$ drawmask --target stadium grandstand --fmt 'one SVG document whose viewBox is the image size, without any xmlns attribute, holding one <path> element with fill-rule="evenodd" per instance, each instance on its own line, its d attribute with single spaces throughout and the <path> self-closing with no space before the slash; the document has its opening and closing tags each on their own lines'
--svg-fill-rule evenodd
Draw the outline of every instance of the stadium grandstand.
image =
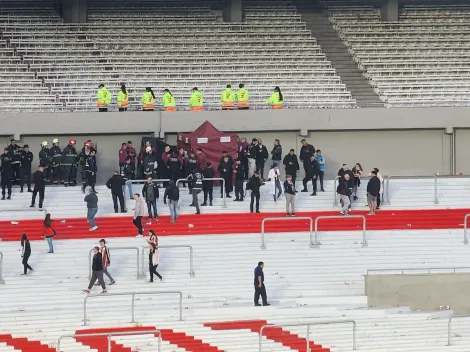
<svg viewBox="0 0 470 352">
<path fill-rule="evenodd" d="M 468 39 L 470 8 L 468 1 L 448 0 L 0 0 L 0 146 L 0 251 L 0 352 L 419 352 L 470 352 L 469 315 L 468 220 L 470 216 L 470 118 L 470 45 Z"/>
</svg>

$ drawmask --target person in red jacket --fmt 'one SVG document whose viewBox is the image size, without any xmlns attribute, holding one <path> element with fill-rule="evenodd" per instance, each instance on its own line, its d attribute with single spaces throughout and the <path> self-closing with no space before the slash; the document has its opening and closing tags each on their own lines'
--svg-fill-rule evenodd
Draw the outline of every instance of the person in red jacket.
<svg viewBox="0 0 470 352">
<path fill-rule="evenodd" d="M 201 170 L 205 168 L 206 166 L 207 161 L 207 157 L 205 153 L 203 152 L 202 148 L 198 147 L 196 151 L 196 157 L 198 161 L 198 168 Z"/>
<path fill-rule="evenodd" d="M 108 271 L 108 267 L 110 266 L 110 257 L 109 252 L 106 246 L 106 241 L 105 239 L 101 239 L 99 243 L 100 245 L 100 252 L 102 257 L 102 261 L 103 273 L 104 274 L 111 280 L 110 285 L 116 284 L 115 283 L 115 281 Z M 98 282 L 95 286 L 96 286 L 100 285 L 99 284 Z"/>
</svg>

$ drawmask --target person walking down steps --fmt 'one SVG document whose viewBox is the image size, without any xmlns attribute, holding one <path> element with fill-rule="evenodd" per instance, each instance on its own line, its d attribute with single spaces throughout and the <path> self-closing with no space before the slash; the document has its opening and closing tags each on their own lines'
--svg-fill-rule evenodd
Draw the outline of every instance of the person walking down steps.
<svg viewBox="0 0 470 352">
<path fill-rule="evenodd" d="M 98 280 L 102 288 L 102 290 L 101 294 L 105 294 L 107 292 L 106 289 L 105 283 L 103 277 L 103 267 L 102 256 L 100 252 L 100 248 L 97 246 L 93 248 L 93 250 L 94 254 L 92 264 L 92 275 L 88 288 L 83 291 L 86 293 L 90 293 L 91 290 L 97 280 Z"/>
<path fill-rule="evenodd" d="M 24 269 L 24 273 L 21 275 L 27 275 L 27 270 L 29 269 L 31 274 L 33 270 L 33 269 L 28 263 L 31 253 L 31 248 L 30 243 L 27 237 L 27 234 L 23 233 L 21 240 L 22 252 L 21 258 L 22 256 L 22 262 Z"/>
<path fill-rule="evenodd" d="M 149 242 L 149 266 L 150 278 L 150 282 L 153 282 L 153 275 L 155 275 L 161 280 L 159 281 L 163 281 L 163 279 L 161 275 L 156 271 L 159 263 L 159 252 L 154 242 Z"/>
<path fill-rule="evenodd" d="M 110 281 L 110 285 L 116 284 L 115 283 L 115 281 L 111 275 L 108 271 L 108 267 L 110 266 L 110 256 L 109 251 L 106 246 L 106 241 L 105 239 L 101 239 L 99 243 L 100 245 L 100 251 L 102 258 L 103 274 L 104 274 L 108 277 Z M 99 283 L 96 283 L 95 286 L 99 286 Z"/>
<path fill-rule="evenodd" d="M 136 193 L 134 196 L 135 202 L 136 200 L 135 207 L 133 223 L 136 226 L 138 230 L 138 235 L 135 237 L 143 237 L 143 234 L 142 219 L 145 214 L 145 203 L 143 199 L 140 195 L 140 194 Z"/>
</svg>

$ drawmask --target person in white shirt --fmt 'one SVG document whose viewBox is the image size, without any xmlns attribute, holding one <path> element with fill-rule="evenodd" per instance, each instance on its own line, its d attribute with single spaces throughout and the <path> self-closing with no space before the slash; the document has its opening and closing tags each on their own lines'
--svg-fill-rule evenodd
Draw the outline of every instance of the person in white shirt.
<svg viewBox="0 0 470 352">
<path fill-rule="evenodd" d="M 280 197 L 284 191 L 283 189 L 283 185 L 280 178 L 280 171 L 278 165 L 279 164 L 274 163 L 273 168 L 269 171 L 268 178 L 268 179 L 271 183 L 271 190 L 270 192 L 273 196 L 275 203 L 279 197 L 280 199 Z M 277 190 L 277 194 L 276 196 L 276 192 Z"/>
</svg>

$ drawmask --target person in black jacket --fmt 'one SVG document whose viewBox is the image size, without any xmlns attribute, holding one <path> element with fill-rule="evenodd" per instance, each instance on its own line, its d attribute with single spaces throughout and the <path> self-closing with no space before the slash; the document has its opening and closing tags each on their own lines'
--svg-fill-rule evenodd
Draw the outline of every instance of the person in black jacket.
<svg viewBox="0 0 470 352">
<path fill-rule="evenodd" d="M 27 270 L 33 271 L 33 269 L 28 263 L 31 253 L 31 246 L 26 233 L 24 233 L 21 239 L 22 253 L 21 257 L 23 257 L 22 262 L 24 269 L 24 273 L 21 275 L 27 275 Z"/>
<path fill-rule="evenodd" d="M 20 193 L 24 192 L 23 191 L 24 185 L 26 183 L 28 187 L 28 192 L 32 192 L 31 187 L 31 166 L 33 159 L 33 153 L 29 151 L 29 145 L 25 144 L 23 147 L 23 149 L 20 154 Z"/>
<path fill-rule="evenodd" d="M 244 197 L 244 191 L 243 187 L 244 181 L 245 172 L 244 167 L 240 159 L 236 159 L 236 161 L 235 166 L 233 172 L 235 175 L 235 193 L 236 199 L 235 197 L 234 201 L 243 201 Z"/>
<path fill-rule="evenodd" d="M 189 205 L 191 206 L 195 206 L 197 211 L 196 214 L 200 214 L 200 209 L 199 205 L 198 194 L 202 191 L 203 187 L 203 178 L 202 173 L 198 170 L 196 170 L 193 174 L 189 175 L 188 178 L 192 183 L 192 204 Z"/>
<path fill-rule="evenodd" d="M 156 219 L 158 219 L 157 206 L 157 201 L 159 198 L 159 190 L 157 184 L 153 182 L 152 178 L 149 177 L 147 181 L 148 182 L 144 184 L 142 191 L 142 197 L 144 197 L 147 203 L 149 220 L 151 220 L 153 216 Z M 152 212 L 152 206 L 153 208 L 153 215 Z"/>
<path fill-rule="evenodd" d="M 89 294 L 97 279 L 102 288 L 102 290 L 101 294 L 103 294 L 107 292 L 103 276 L 103 267 L 102 256 L 100 252 L 100 248 L 96 246 L 93 249 L 94 254 L 92 264 L 92 275 L 88 288 L 83 291 Z"/>
<path fill-rule="evenodd" d="M 301 143 L 302 145 L 299 156 L 301 161 L 303 162 L 303 166 L 306 175 L 310 164 L 311 156 L 315 154 L 315 147 L 310 144 L 308 144 L 306 140 L 302 139 Z"/>
<path fill-rule="evenodd" d="M 125 186 L 125 181 L 124 177 L 120 175 L 118 171 L 115 171 L 113 175 L 106 183 L 107 188 L 111 190 L 115 213 L 118 213 L 118 198 L 119 200 L 120 207 L 121 209 L 121 213 L 126 213 L 125 206 L 123 190 L 124 184 Z"/>
<path fill-rule="evenodd" d="M 224 187 L 225 185 L 225 190 L 226 196 L 227 198 L 231 198 L 230 193 L 232 190 L 233 185 L 232 184 L 233 168 L 232 170 L 233 160 L 230 159 L 228 155 L 225 155 L 218 165 L 218 170 L 220 174 L 220 177 L 224 179 L 224 182 L 221 183 L 221 198 L 223 198 Z"/>
<path fill-rule="evenodd" d="M 286 215 L 289 216 L 296 216 L 295 211 L 295 198 L 296 194 L 295 185 L 292 181 L 292 176 L 288 174 L 285 181 L 284 182 L 284 191 L 286 198 Z M 289 208 L 291 209 L 291 213 L 289 213 Z"/>
<path fill-rule="evenodd" d="M 90 186 L 93 191 L 97 193 L 95 189 L 96 181 L 97 167 L 95 151 L 94 149 L 91 149 L 89 155 L 84 157 L 83 161 L 82 170 L 85 170 L 82 173 L 82 190 L 84 194 L 87 186 Z"/>
<path fill-rule="evenodd" d="M 169 201 L 168 207 L 169 205 L 169 207 L 171 218 L 170 224 L 174 224 L 178 217 L 178 210 L 179 192 L 179 188 L 175 186 L 175 182 L 171 179 L 168 186 L 165 190 L 164 197 L 164 204 L 167 204 L 167 197 Z"/>
<path fill-rule="evenodd" d="M 350 191 L 349 184 L 350 178 L 349 174 L 345 174 L 344 177 L 339 179 L 339 182 L 336 190 L 338 194 L 340 199 L 341 207 L 340 213 L 344 215 L 348 215 L 350 204 Z"/>
<path fill-rule="evenodd" d="M 248 177 L 251 178 L 256 170 L 256 165 L 257 145 L 257 139 L 253 138 L 251 143 L 247 148 L 246 157 L 247 155 L 248 163 Z"/>
<path fill-rule="evenodd" d="M 256 147 L 256 168 L 260 173 L 261 180 L 264 182 L 264 169 L 265 161 L 268 159 L 269 155 L 266 147 L 262 144 L 262 140 L 258 138 L 258 143 Z"/>
<path fill-rule="evenodd" d="M 313 186 L 313 192 L 310 196 L 316 196 L 317 187 L 317 183 L 316 180 L 320 171 L 320 166 L 314 155 L 312 154 L 310 158 L 310 161 L 306 170 L 307 172 L 305 177 L 303 180 L 303 188 L 302 192 L 308 192 L 307 185 L 308 187 L 308 182 L 311 181 Z"/>
<path fill-rule="evenodd" d="M 6 190 L 8 188 L 8 195 L 7 199 L 10 200 L 12 192 L 12 181 L 11 177 L 12 173 L 11 164 L 11 155 L 8 148 L 4 148 L 4 153 L 0 156 L 0 160 L 1 164 L 0 165 L 1 178 L 2 192 L 2 200 L 5 200 Z"/>
<path fill-rule="evenodd" d="M 376 213 L 377 203 L 377 199 L 380 193 L 380 189 L 381 183 L 377 176 L 377 171 L 373 170 L 371 173 L 371 177 L 368 183 L 367 188 L 367 194 L 368 204 L 370 209 L 370 213 L 367 215 L 375 215 Z"/>
<path fill-rule="evenodd" d="M 257 171 L 255 173 L 246 184 L 246 190 L 252 191 L 251 192 L 250 212 L 253 213 L 255 199 L 256 201 L 256 213 L 260 213 L 259 208 L 260 192 L 260 188 L 262 184 L 260 177 L 260 173 L 261 172 Z"/>
<path fill-rule="evenodd" d="M 15 139 L 11 139 L 11 144 L 7 147 L 7 151 L 8 149 L 11 160 L 11 172 L 10 176 L 12 181 L 12 184 L 19 184 L 20 180 L 20 154 L 21 150 L 20 146 L 16 144 L 16 140 Z"/>
<path fill-rule="evenodd" d="M 294 149 L 290 149 L 290 153 L 286 155 L 283 160 L 283 163 L 285 166 L 286 175 L 291 175 L 292 179 L 292 183 L 293 183 L 295 187 L 296 178 L 296 174 L 299 169 L 299 163 L 296 155 Z"/>
<path fill-rule="evenodd" d="M 207 201 L 209 197 L 209 206 L 213 205 L 212 200 L 213 202 L 213 185 L 214 181 L 212 180 L 206 180 L 214 178 L 214 171 L 210 162 L 206 162 L 206 166 L 202 172 L 203 176 L 203 184 L 204 200 L 203 204 L 200 205 L 203 206 L 207 206 Z"/>
<path fill-rule="evenodd" d="M 348 196 L 349 200 L 349 210 L 351 210 L 352 200 L 352 191 L 354 187 L 354 175 L 353 171 L 349 169 L 347 164 L 343 164 L 342 168 L 339 170 L 337 175 L 342 178 L 347 174 L 349 175 L 348 182 L 349 192 Z"/>
<path fill-rule="evenodd" d="M 274 164 L 280 165 L 281 164 L 282 156 L 282 146 L 280 145 L 280 141 L 279 139 L 275 139 L 274 142 L 274 146 L 271 152 L 272 160 L 272 168 Z"/>
<path fill-rule="evenodd" d="M 32 198 L 30 207 L 35 207 L 35 203 L 38 192 L 39 194 L 39 209 L 42 209 L 44 199 L 45 195 L 45 179 L 44 168 L 41 164 L 33 175 L 34 185 L 34 189 L 32 194 Z"/>
</svg>

